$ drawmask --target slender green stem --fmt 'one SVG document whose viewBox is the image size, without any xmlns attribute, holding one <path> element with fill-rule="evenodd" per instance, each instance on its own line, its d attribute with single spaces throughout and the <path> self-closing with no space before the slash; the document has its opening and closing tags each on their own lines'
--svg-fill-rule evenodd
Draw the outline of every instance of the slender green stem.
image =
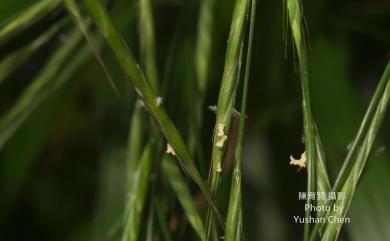
<svg viewBox="0 0 390 241">
<path fill-rule="evenodd" d="M 250 22 L 249 37 L 248 42 L 246 64 L 241 104 L 239 125 L 238 130 L 238 134 L 235 152 L 234 165 L 234 169 L 232 179 L 228 212 L 227 217 L 227 222 L 225 239 L 228 241 L 232 241 L 237 240 L 237 236 L 241 237 L 242 217 L 242 203 L 241 180 L 241 168 L 243 148 L 244 132 L 245 127 L 246 111 L 248 91 L 249 78 L 250 72 L 254 30 L 256 15 L 256 6 L 257 0 L 251 0 L 250 17 L 251 15 Z"/>
<path fill-rule="evenodd" d="M 245 23 L 245 17 L 247 12 L 247 8 L 249 0 L 236 0 L 232 18 L 226 53 L 224 71 L 219 94 L 216 119 L 216 123 L 214 129 L 211 171 L 211 192 L 214 197 L 216 195 L 220 182 L 223 164 L 222 161 L 229 142 L 228 137 L 230 130 L 232 111 L 235 100 L 235 93 L 238 81 L 237 75 L 239 62 L 239 57 L 244 35 Z M 210 238 L 211 223 L 213 218 L 211 213 L 206 228 L 206 232 Z"/>
<path fill-rule="evenodd" d="M 312 110 L 310 96 L 308 73 L 307 64 L 307 56 L 304 41 L 304 37 L 301 24 L 302 15 L 302 11 L 300 7 L 300 2 L 297 0 L 287 0 L 287 8 L 294 41 L 299 61 L 299 70 L 301 82 L 301 86 L 303 98 L 302 103 L 303 112 L 304 132 L 307 166 L 307 192 L 315 192 L 315 183 L 316 179 L 315 174 L 316 167 L 315 158 L 315 143 Z M 306 222 L 304 226 L 304 240 L 306 241 L 309 239 L 310 231 L 310 223 Z M 310 210 L 306 210 L 305 214 L 306 219 L 310 216 Z M 307 204 L 309 205 L 313 202 L 308 197 Z"/>
<path fill-rule="evenodd" d="M 119 92 L 103 60 L 100 55 L 99 50 L 99 48 L 95 40 L 92 35 L 92 34 L 89 33 L 88 27 L 85 21 L 82 17 L 75 0 L 64 0 L 65 5 L 67 8 L 69 12 L 73 17 L 74 21 L 78 26 L 83 34 L 88 43 L 95 55 L 97 61 L 107 78 L 109 83 L 117 95 L 119 95 Z"/>
<path fill-rule="evenodd" d="M 153 18 L 152 9 L 151 5 L 150 0 L 139 0 L 139 15 L 140 13 L 139 20 L 140 38 L 141 62 L 140 60 L 141 65 L 145 70 L 146 75 L 152 86 L 157 90 L 158 88 L 158 73 L 156 65 L 155 48 L 155 40 Z"/>
</svg>

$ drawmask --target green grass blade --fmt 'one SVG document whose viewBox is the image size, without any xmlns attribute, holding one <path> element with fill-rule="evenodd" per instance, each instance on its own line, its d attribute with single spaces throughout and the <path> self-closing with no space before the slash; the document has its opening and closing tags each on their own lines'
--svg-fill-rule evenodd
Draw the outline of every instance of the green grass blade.
<svg viewBox="0 0 390 241">
<path fill-rule="evenodd" d="M 189 124 L 189 131 L 188 144 L 190 151 L 193 156 L 196 156 L 199 164 L 199 168 L 203 176 L 206 176 L 208 163 L 207 159 L 205 157 L 199 130 L 203 126 L 202 120 L 204 108 L 204 102 L 209 74 L 209 67 L 212 64 L 211 51 L 213 30 L 215 14 L 214 13 L 215 5 L 217 0 L 203 0 L 201 3 L 197 29 L 197 37 L 195 49 L 195 71 L 197 83 L 192 87 L 190 93 L 192 98 L 191 102 L 195 103 L 193 110 L 191 113 Z M 193 90 L 195 86 L 196 91 Z"/>
<path fill-rule="evenodd" d="M 115 93 L 119 95 L 119 92 L 115 84 L 109 71 L 100 55 L 98 46 L 92 35 L 89 32 L 88 27 L 84 20 L 83 19 L 76 3 L 74 0 L 64 0 L 65 5 L 72 16 L 76 24 L 80 29 L 91 48 L 99 64 L 107 78 L 109 83 L 115 92 Z"/>
<path fill-rule="evenodd" d="M 13 72 L 24 63 L 40 48 L 52 38 L 55 33 L 57 33 L 59 26 L 57 23 L 48 30 L 42 34 L 32 42 L 28 44 L 28 45 L 17 50 L 4 57 L 0 64 L 0 84 Z"/>
<path fill-rule="evenodd" d="M 199 94 L 201 97 L 204 93 L 207 85 L 207 80 L 209 71 L 210 61 L 212 32 L 213 33 L 214 18 L 213 15 L 215 4 L 217 0 L 202 0 L 201 5 L 198 26 L 198 31 L 196 47 L 196 66 L 195 64 L 198 86 Z"/>
<path fill-rule="evenodd" d="M 157 216 L 159 223 L 161 233 L 164 241 L 171 241 L 173 240 L 170 233 L 165 217 L 163 212 L 163 208 L 160 204 L 160 200 L 156 196 L 153 198 L 153 202 Z"/>
<path fill-rule="evenodd" d="M 183 208 L 191 225 L 196 232 L 199 236 L 202 241 L 206 240 L 204 227 L 203 222 L 200 215 L 197 211 L 194 205 L 193 200 L 191 196 L 190 190 L 175 162 L 170 156 L 164 155 L 162 163 L 162 168 L 179 201 Z"/>
<path fill-rule="evenodd" d="M 315 143 L 316 171 L 316 191 L 319 192 L 327 193 L 331 190 L 331 185 L 327 170 L 326 165 L 325 153 L 323 147 L 317 127 L 314 122 L 315 136 Z M 326 205 L 326 200 L 320 199 L 317 200 L 317 205 L 320 206 Z M 324 213 L 320 211 L 316 214 L 322 216 Z"/>
<path fill-rule="evenodd" d="M 147 220 L 147 226 L 145 241 L 153 241 L 155 229 L 154 222 L 155 222 L 154 219 L 155 214 L 154 213 L 154 207 L 152 203 L 151 204 L 149 208 L 148 207 L 149 212 Z"/>
<path fill-rule="evenodd" d="M 118 62 L 129 79 L 132 85 L 150 113 L 159 125 L 161 130 L 168 142 L 175 152 L 179 162 L 187 173 L 198 185 L 207 200 L 209 204 L 216 213 L 219 221 L 223 225 L 224 222 L 222 216 L 211 197 L 210 191 L 202 179 L 181 136 L 162 106 L 158 104 L 156 92 L 155 91 L 147 80 L 133 56 L 133 55 L 115 28 L 106 11 L 98 0 L 84 0 L 85 5 L 93 19 L 114 53 Z"/>
<path fill-rule="evenodd" d="M 135 172 L 132 177 L 130 191 L 129 189 L 127 200 L 125 215 L 124 225 L 124 231 L 122 237 L 122 241 L 133 241 L 137 240 L 140 226 L 142 218 L 142 213 L 145 203 L 146 196 L 148 189 L 149 178 L 152 167 L 153 162 L 155 145 L 154 141 L 150 141 L 147 145 L 144 150 L 140 161 Z"/>
<path fill-rule="evenodd" d="M 73 31 L 69 37 L 68 41 L 57 50 L 47 62 L 45 66 L 42 70 L 29 86 L 25 89 L 19 98 L 9 111 L 0 119 L 0 150 L 8 140 L 19 127 L 41 102 L 43 101 L 65 81 L 75 69 L 77 67 L 73 65 L 61 71 L 66 61 L 76 48 L 80 42 L 81 36 L 77 31 Z M 62 75 L 58 75 L 58 73 L 63 73 Z M 59 77 L 55 79 L 56 75 Z"/>
<path fill-rule="evenodd" d="M 139 27 L 140 43 L 141 59 L 140 63 L 143 68 L 147 77 L 154 89 L 158 90 L 158 72 L 156 64 L 155 49 L 155 40 L 153 18 L 152 9 L 151 5 L 150 0 L 139 0 Z"/>
<path fill-rule="evenodd" d="M 345 217 L 350 205 L 359 181 L 367 161 L 371 153 L 373 144 L 379 131 L 389 103 L 390 93 L 390 60 L 382 77 L 382 79 L 386 79 L 386 85 L 379 102 L 375 107 L 375 111 L 370 121 L 369 128 L 368 128 L 364 137 L 362 145 L 359 145 L 357 156 L 355 158 L 353 168 L 350 172 L 340 191 L 345 193 L 345 199 L 336 200 L 335 205 L 344 206 L 343 212 L 341 213 L 333 212 L 330 214 L 341 218 Z M 324 230 L 324 235 L 321 241 L 335 241 L 338 237 L 343 224 L 335 222 L 336 223 L 328 223 Z"/>
<path fill-rule="evenodd" d="M 359 160 L 360 152 L 361 148 L 365 145 L 366 140 L 363 138 L 369 138 L 368 134 L 375 116 L 378 107 L 383 100 L 383 96 L 386 92 L 388 83 L 388 79 L 390 74 L 390 61 L 388 63 L 371 100 L 353 143 L 351 148 L 347 155 L 347 156 L 339 173 L 335 183 L 332 189 L 333 192 L 339 192 L 352 172 L 357 160 Z M 310 241 L 314 241 L 318 233 L 318 230 L 320 230 L 326 225 L 323 223 L 319 223 L 314 226 L 310 236 Z M 326 205 L 333 205 L 334 201 L 328 201 Z M 373 141 L 373 139 L 370 140 Z"/>
<path fill-rule="evenodd" d="M 256 8 L 257 0 L 251 0 L 250 16 L 250 24 L 248 44 L 247 50 L 246 65 L 244 80 L 242 97 L 241 104 L 239 125 L 238 130 L 238 134 L 235 152 L 234 163 L 234 170 L 232 176 L 232 181 L 230 195 L 229 206 L 227 216 L 227 221 L 225 237 L 226 241 L 238 241 L 237 237 L 242 237 L 242 216 L 242 203 L 241 180 L 241 168 L 243 148 L 246 113 L 247 100 L 249 80 L 251 61 L 253 41 L 253 37 L 256 15 Z"/>
<path fill-rule="evenodd" d="M 14 16 L 7 22 L 5 26 L 0 26 L 0 45 L 6 40 L 15 34 L 29 26 L 47 14 L 61 4 L 61 0 L 42 0 L 40 1 L 36 1 L 38 2 L 20 13 Z"/>
<path fill-rule="evenodd" d="M 302 101 L 304 129 L 304 135 L 307 164 L 307 192 L 315 192 L 315 172 L 316 168 L 315 157 L 315 142 L 313 120 L 310 97 L 308 74 L 306 48 L 305 50 L 303 28 L 301 22 L 303 16 L 299 0 L 286 0 L 288 15 L 294 41 L 294 46 L 295 46 L 299 61 L 299 72 L 301 81 L 301 85 L 303 101 Z M 309 239 L 310 231 L 310 224 L 305 222 L 304 229 L 304 240 L 306 241 Z M 311 216 L 309 210 L 305 212 L 305 217 Z M 313 202 L 309 199 L 307 199 L 307 204 L 311 204 Z"/>
<path fill-rule="evenodd" d="M 387 84 L 388 79 L 387 78 L 390 72 L 389 63 L 386 67 L 385 71 L 381 78 L 373 96 L 371 100 L 360 127 L 358 132 L 354 140 L 341 169 L 337 177 L 334 187 L 335 190 L 339 190 L 344 182 L 346 178 L 349 174 L 349 170 L 353 167 L 351 166 L 354 165 L 353 160 L 361 145 L 366 134 L 378 104 L 382 96 Z"/>
<path fill-rule="evenodd" d="M 132 176 L 133 176 L 140 158 L 142 146 L 143 138 L 144 134 L 143 133 L 143 123 L 144 119 L 142 115 L 143 109 L 142 104 L 141 106 L 139 102 L 135 102 L 130 122 L 129 135 L 126 160 L 127 170 L 126 174 L 128 178 L 128 183 L 130 186 Z"/>
<path fill-rule="evenodd" d="M 225 59 L 225 64 L 221 84 L 218 101 L 217 111 L 213 139 L 211 171 L 211 191 L 212 195 L 216 194 L 219 186 L 221 177 L 223 164 L 222 161 L 229 142 L 227 139 L 229 135 L 231 123 L 232 111 L 235 100 L 235 93 L 238 83 L 238 68 L 240 60 L 240 53 L 243 42 L 246 16 L 249 0 L 236 0 L 233 12 Z M 209 240 L 212 231 L 213 216 L 209 211 L 206 229 L 207 236 Z"/>
<path fill-rule="evenodd" d="M 224 71 L 221 84 L 218 101 L 216 120 L 213 139 L 212 160 L 212 193 L 216 191 L 218 187 L 223 164 L 222 160 L 229 140 L 226 139 L 229 134 L 230 129 L 233 105 L 235 100 L 235 92 L 238 82 L 237 76 L 239 61 L 240 50 L 243 42 L 245 25 L 245 17 L 247 12 L 248 0 L 237 0 L 235 4 L 226 53 Z"/>
</svg>

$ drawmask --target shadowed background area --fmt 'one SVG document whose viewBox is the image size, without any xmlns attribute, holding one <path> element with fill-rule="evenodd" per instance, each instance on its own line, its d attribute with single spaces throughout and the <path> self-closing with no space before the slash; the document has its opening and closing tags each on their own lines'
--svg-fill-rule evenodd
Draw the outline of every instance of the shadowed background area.
<svg viewBox="0 0 390 241">
<path fill-rule="evenodd" d="M 1 130 L 0 145 L 0 240 L 74 241 L 79 240 L 119 240 L 126 193 L 126 152 L 130 119 L 137 96 L 107 46 L 97 37 L 103 59 L 121 95 L 115 95 L 104 73 L 84 40 L 68 51 L 65 61 L 59 62 L 52 58 L 58 48 L 72 41 L 71 31 L 74 27 L 63 4 L 56 5 L 46 14 L 39 16 L 20 31 L 9 36 L 1 35 L 9 19 L 32 5 L 35 0 L 1 0 L 0 5 L 0 118 L 4 118 L 14 104 L 44 68 L 59 70 L 33 99 L 25 99 L 31 105 L 21 117 L 15 120 L 11 129 Z M 302 239 L 303 225 L 293 223 L 293 215 L 304 215 L 304 202 L 298 200 L 298 192 L 306 190 L 306 172 L 289 165 L 290 156 L 299 157 L 304 152 L 300 86 L 296 57 L 293 53 L 291 34 L 283 24 L 283 0 L 259 0 L 254 39 L 244 146 L 243 171 L 243 217 L 245 236 L 249 240 L 288 241 Z M 313 109 L 325 149 L 330 178 L 334 181 L 363 116 L 390 55 L 390 2 L 386 0 L 319 0 L 315 1 L 302 1 L 306 25 L 310 86 Z M 189 134 L 188 127 L 194 106 L 195 54 L 200 1 L 194 0 L 151 0 L 153 8 L 157 65 L 165 107 L 180 133 L 186 138 Z M 386 117 L 350 209 L 351 224 L 347 224 L 343 230 L 343 240 L 364 241 L 390 241 L 390 153 L 387 147 L 390 143 L 389 117 Z M 210 160 L 215 114 L 206 107 L 217 103 L 234 0 L 217 0 L 213 15 L 215 28 L 212 33 L 210 63 L 204 102 L 202 127 L 197 130 L 201 137 L 198 147 L 203 150 L 206 166 L 198 165 L 205 180 Z M 136 57 L 140 56 L 138 9 L 137 1 L 114 0 L 106 1 L 110 16 Z M 198 240 L 172 193 L 161 205 L 174 240 Z M 196 185 L 187 177 L 197 207 L 204 208 L 205 201 Z M 39 38 L 43 42 L 33 50 L 25 49 Z M 145 229 L 148 214 L 145 210 L 141 229 Z M 6 63 L 7 57 L 19 51 L 13 61 Z M 220 195 L 228 195 L 229 188 L 226 184 Z M 97 29 L 93 27 L 89 30 L 95 35 Z M 228 161 L 226 169 L 231 172 L 231 166 Z M 154 240 L 165 240 L 157 235 Z M 162 180 L 160 186 L 168 186 Z"/>
</svg>

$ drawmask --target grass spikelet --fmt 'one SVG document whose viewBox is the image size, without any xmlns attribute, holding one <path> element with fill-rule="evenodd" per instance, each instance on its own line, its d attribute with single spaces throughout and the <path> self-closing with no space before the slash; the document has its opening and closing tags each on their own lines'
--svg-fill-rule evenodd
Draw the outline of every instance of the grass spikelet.
<svg viewBox="0 0 390 241">
<path fill-rule="evenodd" d="M 301 20 L 302 20 L 302 12 L 299 0 L 286 0 L 288 17 L 294 41 L 294 45 L 299 59 L 299 72 L 301 81 L 302 97 L 302 103 L 304 126 L 304 139 L 306 152 L 307 166 L 307 192 L 315 192 L 315 171 L 316 167 L 315 158 L 315 142 L 313 120 L 310 97 L 307 63 L 307 55 L 304 43 L 304 38 Z M 304 232 L 304 240 L 307 241 L 309 238 L 310 223 L 305 223 Z M 306 217 L 310 216 L 310 209 L 305 214 Z M 312 204 L 311 200 L 307 198 L 307 204 Z"/>
<path fill-rule="evenodd" d="M 243 43 L 246 24 L 246 17 L 249 0 L 237 0 L 234 7 L 225 57 L 225 62 L 218 100 L 216 119 L 216 123 L 214 129 L 211 170 L 211 191 L 214 196 L 217 192 L 220 184 L 223 166 L 223 158 L 228 145 L 228 137 L 230 132 L 231 120 L 239 78 L 239 68 L 241 61 Z M 210 239 L 213 232 L 213 215 L 209 211 L 206 227 L 207 238 Z"/>
<path fill-rule="evenodd" d="M 243 151 L 244 134 L 246 115 L 246 111 L 248 90 L 251 61 L 254 29 L 256 17 L 256 10 L 257 0 L 251 0 L 251 5 L 249 13 L 250 13 L 250 24 L 246 59 L 245 66 L 246 64 L 241 105 L 237 142 L 235 150 L 234 163 L 234 168 L 232 176 L 232 180 L 227 218 L 225 238 L 228 241 L 241 240 L 242 234 L 242 210 L 241 171 L 241 167 Z"/>
</svg>

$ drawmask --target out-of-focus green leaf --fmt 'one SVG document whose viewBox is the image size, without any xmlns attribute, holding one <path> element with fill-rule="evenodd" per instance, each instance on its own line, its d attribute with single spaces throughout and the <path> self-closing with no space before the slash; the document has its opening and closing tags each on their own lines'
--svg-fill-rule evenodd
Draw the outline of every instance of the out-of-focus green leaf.
<svg viewBox="0 0 390 241">
<path fill-rule="evenodd" d="M 59 30 L 59 25 L 56 24 L 50 28 L 50 29 L 43 33 L 36 39 L 32 42 L 26 46 L 15 51 L 7 55 L 0 63 L 0 85 L 4 80 L 8 75 L 15 71 L 19 67 L 28 60 L 31 56 L 33 54 L 41 47 L 50 40 L 53 36 Z"/>
<path fill-rule="evenodd" d="M 373 144 L 375 140 L 387 109 L 390 96 L 390 62 L 389 60 L 384 72 L 368 109 L 366 117 L 370 114 L 371 107 L 374 109 L 371 117 L 365 118 L 362 123 L 361 129 L 365 131 L 362 132 L 363 137 L 359 143 L 358 135 L 353 144 L 357 146 L 355 155 L 353 155 L 353 167 L 348 173 L 347 177 L 343 183 L 340 189 L 341 192 L 345 193 L 345 199 L 338 199 L 335 203 L 335 205 L 344 207 L 342 212 L 340 213 L 334 211 L 329 214 L 340 218 L 344 218 L 349 209 L 358 183 L 367 161 L 371 153 Z M 338 237 L 343 223 L 337 222 L 332 223 L 328 223 L 324 230 L 322 241 L 335 241 Z M 354 150 L 352 146 L 350 153 Z M 340 191 L 337 188 L 336 191 Z"/>
<path fill-rule="evenodd" d="M 156 145 L 152 139 L 147 145 L 144 150 L 140 161 L 131 179 L 132 179 L 130 184 L 131 186 L 128 192 L 124 221 L 124 231 L 122 237 L 122 241 L 133 241 L 138 239 L 139 230 L 142 218 L 142 212 L 144 208 L 146 196 L 148 189 L 149 178 L 152 167 L 154 152 L 155 145 Z"/>
<path fill-rule="evenodd" d="M 115 92 L 119 95 L 119 92 L 106 66 L 103 60 L 100 55 L 98 46 L 92 35 L 89 32 L 87 25 L 83 19 L 77 5 L 76 4 L 74 0 L 64 0 L 65 4 L 68 10 L 71 14 L 72 15 L 75 22 L 77 24 L 84 36 L 94 53 L 97 60 L 100 66 L 104 72 L 109 82 L 109 83 Z"/>
<path fill-rule="evenodd" d="M 139 0 L 139 24 L 140 36 L 141 62 L 140 60 L 141 65 L 145 71 L 147 78 L 150 82 L 154 89 L 158 90 L 158 72 L 156 64 L 155 49 L 155 39 L 153 17 L 152 8 L 150 0 Z"/>
<path fill-rule="evenodd" d="M 33 5 L 22 12 L 14 16 L 8 21 L 4 25 L 0 25 L 0 45 L 6 39 L 7 39 L 13 35 L 29 26 L 47 14 L 55 8 L 61 3 L 61 0 L 40 0 Z"/>
<path fill-rule="evenodd" d="M 189 188 L 172 157 L 165 155 L 163 157 L 162 165 L 165 175 L 170 183 L 187 216 L 188 219 L 192 226 L 199 236 L 202 241 L 206 240 L 204 227 L 203 222 L 200 215 L 197 211 L 194 205 Z"/>
<path fill-rule="evenodd" d="M 5 142 L 10 138 L 17 129 L 26 119 L 36 107 L 50 95 L 54 91 L 63 84 L 69 76 L 62 75 L 55 79 L 54 78 L 60 71 L 62 67 L 81 41 L 81 36 L 78 31 L 73 31 L 70 35 L 68 41 L 61 46 L 57 51 L 47 62 L 46 66 L 41 71 L 37 77 L 23 92 L 18 100 L 12 107 L 0 120 L 0 149 L 4 146 Z M 73 66 L 73 69 L 69 73 L 77 66 Z"/>
</svg>

